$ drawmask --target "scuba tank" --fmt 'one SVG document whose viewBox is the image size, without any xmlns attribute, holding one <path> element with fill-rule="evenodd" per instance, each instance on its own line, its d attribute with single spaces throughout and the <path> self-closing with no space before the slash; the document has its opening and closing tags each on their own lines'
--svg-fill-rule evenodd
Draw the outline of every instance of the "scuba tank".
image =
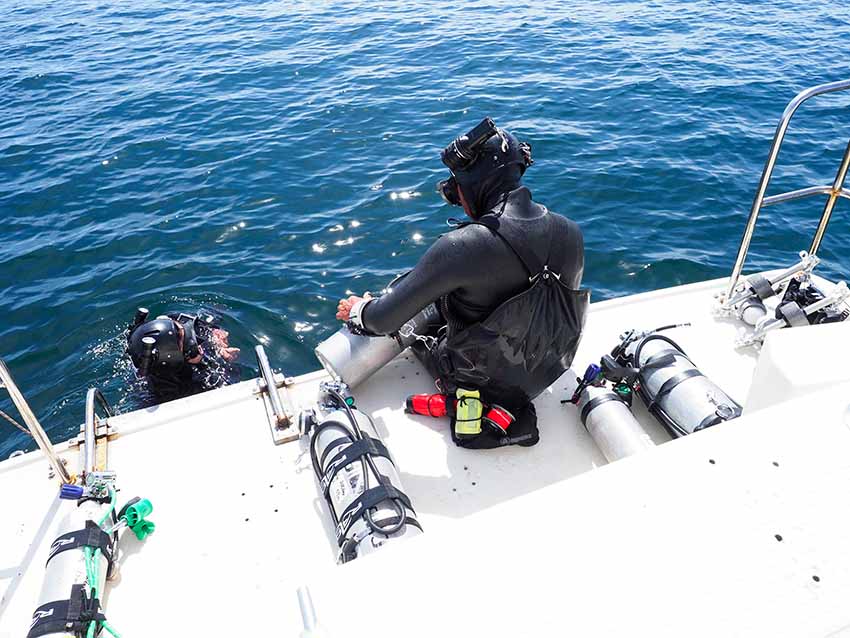
<svg viewBox="0 0 850 638">
<path fill-rule="evenodd" d="M 615 366 L 628 366 L 636 371 L 635 388 L 648 409 L 673 437 L 681 437 L 742 415 L 742 407 L 713 382 L 702 374 L 680 346 L 670 338 L 659 333 L 674 326 L 667 326 L 648 332 L 631 331 L 623 336 L 621 342 L 608 357 L 603 357 L 603 367 L 612 360 Z"/>
<path fill-rule="evenodd" d="M 58 536 L 51 546 L 46 565 L 43 583 L 27 638 L 48 637 L 64 637 L 70 634 L 85 635 L 90 623 L 104 621 L 102 602 L 94 592 L 102 592 L 113 561 L 115 535 L 108 533 L 94 522 L 105 515 L 109 516 L 111 508 L 95 500 L 87 500 L 78 504 L 74 503 L 58 526 L 63 533 Z M 100 549 L 93 558 L 86 556 L 94 546 Z M 92 582 L 88 579 L 96 572 L 97 582 Z M 91 570 L 92 561 L 97 563 L 97 569 Z M 68 488 L 63 488 L 66 498 Z"/>
<path fill-rule="evenodd" d="M 655 444 L 636 419 L 630 409 L 632 397 L 632 388 L 627 384 L 621 383 L 609 389 L 600 366 L 592 363 L 587 369 L 583 378 L 578 379 L 578 386 L 569 402 L 577 405 L 582 423 L 608 462 L 613 462 L 652 448 Z"/>
<path fill-rule="evenodd" d="M 700 372 L 678 344 L 661 332 L 681 325 L 669 325 L 651 331 L 641 332 L 632 330 L 623 334 L 620 342 L 611 353 L 602 357 L 599 365 L 591 364 L 580 379 L 571 399 L 565 400 L 579 407 L 582 422 L 606 458 L 611 461 L 648 449 L 655 445 L 630 411 L 633 394 L 638 394 L 650 412 L 675 439 L 740 416 L 742 407 Z"/>
<path fill-rule="evenodd" d="M 620 396 L 608 388 L 590 385 L 584 389 L 580 395 L 577 406 L 580 412 L 582 423 L 606 459 L 611 462 L 630 456 L 654 447 L 653 441 L 635 418 L 629 407 Z"/>
<path fill-rule="evenodd" d="M 340 551 L 339 562 L 347 562 L 362 555 L 374 552 L 389 540 L 418 535 L 422 532 L 409 499 L 403 492 L 398 473 L 388 450 L 380 439 L 370 418 L 354 406 L 354 400 L 344 384 L 324 382 L 320 385 L 319 416 L 312 427 L 309 446 L 313 468 L 331 514 Z"/>
<path fill-rule="evenodd" d="M 110 578 L 115 557 L 119 530 L 128 527 L 140 542 L 156 529 L 154 523 L 147 519 L 153 508 L 148 499 L 132 498 L 116 514 L 115 505 L 114 471 L 87 472 L 85 485 L 69 484 L 62 485 L 59 496 L 63 501 L 76 501 L 65 507 L 69 510 L 59 524 L 60 534 L 51 545 L 46 564 L 43 584 L 26 638 L 82 636 L 100 636 L 103 628 L 115 636 L 119 635 L 107 624 L 102 601 L 106 580 Z"/>
<path fill-rule="evenodd" d="M 428 327 L 440 321 L 438 310 L 434 304 L 430 304 L 400 328 L 397 334 L 384 336 L 371 336 L 353 333 L 347 325 L 317 346 L 314 353 L 326 371 L 333 377 L 351 387 L 359 385 L 392 360 L 405 349 L 427 332 Z"/>
</svg>

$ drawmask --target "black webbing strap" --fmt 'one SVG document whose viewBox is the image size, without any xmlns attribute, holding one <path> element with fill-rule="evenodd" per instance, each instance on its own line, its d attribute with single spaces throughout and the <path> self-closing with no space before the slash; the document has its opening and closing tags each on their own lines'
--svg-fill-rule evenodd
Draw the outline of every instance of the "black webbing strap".
<svg viewBox="0 0 850 638">
<path fill-rule="evenodd" d="M 62 552 L 87 546 L 100 549 L 111 568 L 113 557 L 113 548 L 111 536 L 91 520 L 87 520 L 84 529 L 66 533 L 58 537 L 51 546 L 46 565 L 55 557 Z"/>
<path fill-rule="evenodd" d="M 349 445 L 333 456 L 325 467 L 321 483 L 323 495 L 327 498 L 331 483 L 340 471 L 345 467 L 360 458 L 368 454 L 374 456 L 384 457 L 391 460 L 388 449 L 381 441 L 364 434 L 363 438 Z"/>
<path fill-rule="evenodd" d="M 762 300 L 766 299 L 776 294 L 769 281 L 763 275 L 757 274 L 758 275 L 753 275 L 748 278 L 747 282 L 754 293 Z"/>
<path fill-rule="evenodd" d="M 402 492 L 391 485 L 380 485 L 367 490 L 356 499 L 345 509 L 340 517 L 336 530 L 337 542 L 341 544 L 356 520 L 371 508 L 386 500 L 399 500 L 407 508 L 414 512 L 409 498 Z"/>
<path fill-rule="evenodd" d="M 642 372 L 649 370 L 666 367 L 675 363 L 675 357 L 678 355 L 690 361 L 684 354 L 678 351 L 671 351 L 669 350 L 650 356 L 640 369 L 641 374 Z"/>
<path fill-rule="evenodd" d="M 41 605 L 34 612 L 27 638 L 37 638 L 41 636 L 52 634 L 75 635 L 83 635 L 92 621 L 105 621 L 105 616 L 100 610 L 100 601 L 96 598 L 91 599 L 86 596 L 85 589 L 82 584 L 72 585 L 70 598 L 66 600 L 55 601 Z"/>
<path fill-rule="evenodd" d="M 618 401 L 624 403 L 619 397 L 611 393 L 612 394 L 606 394 L 595 397 L 584 405 L 581 411 L 580 416 L 582 424 L 587 428 L 586 424 L 586 420 L 591 411 L 600 405 L 610 401 Z"/>
<path fill-rule="evenodd" d="M 341 445 L 348 445 L 352 443 L 352 439 L 349 435 L 348 437 L 340 437 L 332 441 L 326 445 L 319 459 L 319 465 L 323 467 L 327 456 Z"/>
<path fill-rule="evenodd" d="M 570 222 L 565 218 L 558 215 L 552 214 L 547 211 L 549 239 L 548 257 L 546 263 L 551 271 L 558 275 L 562 272 L 567 260 L 567 248 L 573 244 L 565 239 L 570 233 L 569 228 Z"/>
<path fill-rule="evenodd" d="M 725 420 L 719 414 L 713 413 L 704 418 L 693 431 L 696 432 L 706 428 L 717 424 Z"/>
<path fill-rule="evenodd" d="M 658 393 L 655 395 L 647 406 L 648 410 L 652 411 L 662 399 L 680 384 L 688 379 L 700 376 L 704 376 L 700 371 L 695 368 L 691 368 L 675 375 L 666 380 L 659 389 Z"/>
<path fill-rule="evenodd" d="M 321 456 L 318 460 L 320 466 L 323 466 L 326 458 L 331 451 L 338 445 L 351 443 L 355 438 L 351 431 L 349 426 L 337 420 L 327 420 L 316 426 L 313 431 L 312 436 L 313 440 L 318 434 L 326 429 L 337 429 L 345 434 L 325 445 Z"/>
<path fill-rule="evenodd" d="M 719 407 L 725 408 L 729 413 L 726 415 L 720 413 L 720 408 L 713 414 L 711 414 L 704 418 L 694 430 L 696 432 L 708 427 L 739 417 L 742 413 L 742 408 L 735 403 L 735 407 L 733 407 L 725 404 Z"/>
<path fill-rule="evenodd" d="M 790 327 L 797 327 L 809 325 L 809 319 L 798 303 L 791 301 L 780 305 L 777 310 L 777 315 L 782 317 Z"/>
<path fill-rule="evenodd" d="M 503 224 L 501 217 L 494 214 L 487 214 L 470 223 L 487 227 L 502 240 L 516 255 L 523 264 L 530 277 L 540 273 L 548 262 L 544 263 L 537 254 L 528 244 L 527 238 L 520 229 L 511 224 Z M 547 233 L 550 243 L 549 250 L 551 250 L 552 238 L 552 215 L 547 213 L 546 217 L 549 228 Z M 560 272 L 560 268 L 553 271 Z"/>
<path fill-rule="evenodd" d="M 675 361 L 670 361 L 668 357 L 674 357 L 678 356 L 686 360 L 696 369 L 696 366 L 685 353 L 680 350 L 670 348 L 649 356 L 644 363 L 640 367 L 641 371 L 658 367 L 665 367 Z"/>
<path fill-rule="evenodd" d="M 392 516 L 390 517 L 373 521 L 376 527 L 381 528 L 393 527 L 398 524 L 401 519 L 399 516 Z M 414 518 L 406 515 L 404 519 L 407 525 L 411 525 L 417 528 L 421 531 L 424 531 L 420 523 Z"/>
</svg>

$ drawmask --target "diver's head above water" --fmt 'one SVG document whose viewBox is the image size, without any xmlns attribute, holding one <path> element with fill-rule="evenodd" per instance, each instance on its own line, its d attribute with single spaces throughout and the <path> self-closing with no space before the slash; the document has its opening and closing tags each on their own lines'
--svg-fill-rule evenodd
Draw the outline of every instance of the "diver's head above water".
<svg viewBox="0 0 850 638">
<path fill-rule="evenodd" d="M 184 322 L 179 320 L 184 318 L 180 316 L 176 319 L 166 315 L 161 315 L 150 321 L 144 320 L 132 327 L 128 337 L 128 350 L 134 365 L 140 376 L 171 374 L 178 372 L 186 365 L 199 364 L 203 356 L 202 340 L 197 335 L 195 323 L 198 319 L 193 317 L 186 317 Z"/>
<path fill-rule="evenodd" d="M 216 318 L 208 312 L 189 314 L 178 312 L 170 312 L 150 319 L 147 308 L 139 308 L 126 331 L 127 349 L 137 376 L 145 380 L 144 401 L 152 404 L 176 399 L 223 386 L 239 379 L 239 369 L 234 364 L 240 352 L 239 348 L 231 347 L 228 340 L 229 333 L 220 326 Z"/>
<path fill-rule="evenodd" d="M 505 194 L 519 187 L 525 170 L 533 163 L 530 144 L 520 141 L 509 132 L 496 126 L 492 119 L 486 118 L 474 128 L 451 142 L 441 153 L 441 160 L 452 172 L 449 178 L 438 183 L 437 190 L 447 203 L 462 207 L 470 217 L 477 218 L 493 208 Z"/>
</svg>

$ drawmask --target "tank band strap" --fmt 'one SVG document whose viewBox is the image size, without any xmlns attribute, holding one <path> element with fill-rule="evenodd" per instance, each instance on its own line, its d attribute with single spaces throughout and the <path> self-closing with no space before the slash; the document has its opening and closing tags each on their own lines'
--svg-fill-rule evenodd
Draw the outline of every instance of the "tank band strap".
<svg viewBox="0 0 850 638">
<path fill-rule="evenodd" d="M 319 459 L 319 466 L 323 468 L 325 460 L 331 451 L 338 445 L 350 443 L 354 441 L 354 437 L 350 430 L 350 427 L 337 420 L 327 420 L 317 425 L 313 430 L 312 435 L 313 440 L 321 432 L 330 428 L 337 429 L 344 434 L 324 446 L 323 452 Z"/>
<path fill-rule="evenodd" d="M 70 599 L 50 602 L 39 606 L 34 612 L 27 638 L 37 638 L 41 636 L 54 634 L 71 635 L 83 635 L 92 621 L 105 621 L 105 616 L 100 610 L 100 601 L 96 598 L 87 598 L 83 584 L 76 584 L 71 587 Z"/>
<path fill-rule="evenodd" d="M 392 516 L 374 521 L 375 525 L 380 528 L 389 527 L 397 525 L 400 520 L 400 516 Z M 404 520 L 406 524 L 417 528 L 421 531 L 424 531 L 421 525 L 414 517 L 406 516 Z"/>
<path fill-rule="evenodd" d="M 387 448 L 381 441 L 364 434 L 363 438 L 344 448 L 332 457 L 325 467 L 321 484 L 324 496 L 327 498 L 331 483 L 336 476 L 343 468 L 366 455 L 384 457 L 392 461 Z"/>
<path fill-rule="evenodd" d="M 652 411 L 664 397 L 679 385 L 688 379 L 700 376 L 704 376 L 700 371 L 695 368 L 691 368 L 675 375 L 666 380 L 659 389 L 658 393 L 651 400 L 647 407 L 648 410 Z"/>
<path fill-rule="evenodd" d="M 580 415 L 581 421 L 587 430 L 586 420 L 591 411 L 600 405 L 610 401 L 618 401 L 625 404 L 619 397 L 612 393 L 598 396 L 592 399 L 583 406 Z"/>
<path fill-rule="evenodd" d="M 689 362 L 692 366 L 696 368 L 696 366 L 686 354 L 680 350 L 668 349 L 654 354 L 647 358 L 641 367 L 640 366 L 641 371 L 646 370 L 650 370 L 657 367 L 665 367 L 675 361 L 670 361 L 670 357 L 680 357 Z"/>
<path fill-rule="evenodd" d="M 91 520 L 87 520 L 84 529 L 77 530 L 60 535 L 52 544 L 46 563 L 47 564 L 57 555 L 65 551 L 76 549 L 86 546 L 99 549 L 108 562 L 110 569 L 113 561 L 113 545 L 111 536 Z"/>
<path fill-rule="evenodd" d="M 728 420 L 739 417 L 742 413 L 742 409 L 737 405 L 734 407 L 726 406 L 729 410 L 729 415 L 723 415 L 716 412 L 704 418 L 694 430 L 696 432 L 711 426 L 713 426 Z"/>
<path fill-rule="evenodd" d="M 724 421 L 722 417 L 716 414 L 711 414 L 703 419 L 700 423 L 693 431 L 696 432 Z"/>
<path fill-rule="evenodd" d="M 398 500 L 409 510 L 414 511 L 409 498 L 402 492 L 390 484 L 376 486 L 366 490 L 345 509 L 340 517 L 336 530 L 337 543 L 341 544 L 349 532 L 353 524 L 371 508 L 385 501 Z"/>
<path fill-rule="evenodd" d="M 777 312 L 777 316 L 780 316 L 787 322 L 788 326 L 793 327 L 807 326 L 810 322 L 807 316 L 798 303 L 791 301 L 780 305 L 776 312 Z"/>
<path fill-rule="evenodd" d="M 766 299 L 776 294 L 769 281 L 763 275 L 757 274 L 749 277 L 747 282 L 754 293 L 762 300 Z"/>
<path fill-rule="evenodd" d="M 353 440 L 351 436 L 342 437 L 335 439 L 326 445 L 319 459 L 320 468 L 325 466 L 325 461 L 330 453 L 341 445 L 346 445 L 351 444 Z"/>
</svg>

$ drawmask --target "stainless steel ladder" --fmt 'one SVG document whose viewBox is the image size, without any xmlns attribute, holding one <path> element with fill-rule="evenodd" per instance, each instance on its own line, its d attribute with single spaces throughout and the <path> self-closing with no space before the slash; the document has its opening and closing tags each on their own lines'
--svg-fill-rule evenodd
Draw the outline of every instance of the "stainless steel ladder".
<svg viewBox="0 0 850 638">
<path fill-rule="evenodd" d="M 759 213 L 763 207 L 818 195 L 828 195 L 822 215 L 808 252 L 813 256 L 817 253 L 836 203 L 839 196 L 850 200 L 850 190 L 844 188 L 844 183 L 850 164 L 850 141 L 848 144 L 832 185 L 809 187 L 767 197 L 766 193 L 782 143 L 791 119 L 800 106 L 811 98 L 823 94 L 842 91 L 850 89 L 850 79 L 815 86 L 800 92 L 789 102 L 782 115 L 776 129 L 771 147 L 752 206 L 729 282 L 721 302 L 730 299 L 741 275 Z"/>
</svg>

